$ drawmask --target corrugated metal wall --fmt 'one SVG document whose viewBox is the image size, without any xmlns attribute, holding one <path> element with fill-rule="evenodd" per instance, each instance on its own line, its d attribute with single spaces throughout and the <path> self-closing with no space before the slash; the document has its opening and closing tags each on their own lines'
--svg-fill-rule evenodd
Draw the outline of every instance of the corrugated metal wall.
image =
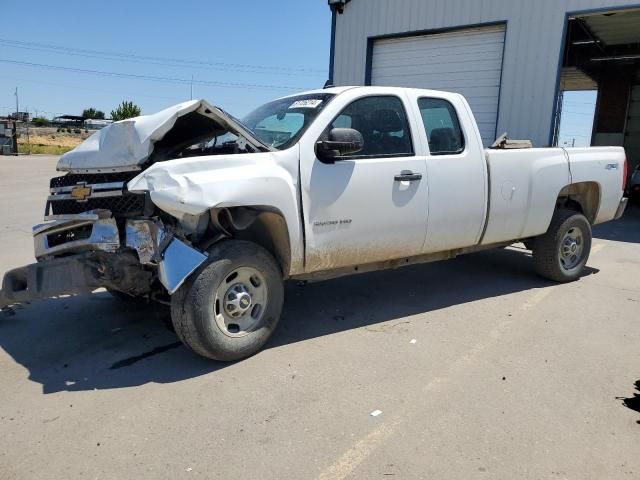
<svg viewBox="0 0 640 480">
<path fill-rule="evenodd" d="M 334 84 L 339 85 L 364 85 L 368 38 L 406 32 L 457 27 L 502 21 L 507 21 L 507 28 L 498 123 L 498 132 L 508 131 L 512 138 L 531 138 L 536 146 L 548 145 L 551 128 L 559 61 L 566 13 L 603 8 L 622 8 L 640 5 L 640 0 L 387 0 L 353 0 L 346 6 L 344 14 L 337 16 L 334 67 Z"/>
</svg>

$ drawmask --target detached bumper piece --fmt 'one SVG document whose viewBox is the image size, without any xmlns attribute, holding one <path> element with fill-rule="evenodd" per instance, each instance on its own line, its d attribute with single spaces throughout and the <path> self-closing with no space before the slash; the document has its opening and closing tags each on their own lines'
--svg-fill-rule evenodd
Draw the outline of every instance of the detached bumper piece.
<svg viewBox="0 0 640 480">
<path fill-rule="evenodd" d="M 165 230 L 160 222 L 156 222 L 149 220 L 129 220 L 126 224 L 126 246 L 136 250 L 141 264 L 158 266 L 158 276 L 160 281 L 171 295 L 175 292 L 192 272 L 196 270 L 208 257 L 199 251 L 191 247 L 173 236 L 171 232 Z"/>
<path fill-rule="evenodd" d="M 56 216 L 49 222 L 33 228 L 35 248 L 37 263 L 12 270 L 5 274 L 0 295 L 0 307 L 42 298 L 91 292 L 97 288 L 103 287 L 128 293 L 132 295 L 143 295 L 149 293 L 156 277 L 171 295 L 179 288 L 189 275 L 207 259 L 206 255 L 174 237 L 170 231 L 166 230 L 160 220 L 127 220 L 124 225 L 124 232 L 119 232 L 117 223 L 108 210 L 96 210 L 77 215 L 66 215 Z"/>
<path fill-rule="evenodd" d="M 142 295 L 150 290 L 153 274 L 143 269 L 132 252 L 116 254 L 101 252 L 89 252 L 81 254 L 55 259 L 46 260 L 9 271 L 5 274 L 0 293 L 0 308 L 13 304 L 55 296 L 88 293 L 98 288 L 103 287 L 127 291 Z"/>
</svg>

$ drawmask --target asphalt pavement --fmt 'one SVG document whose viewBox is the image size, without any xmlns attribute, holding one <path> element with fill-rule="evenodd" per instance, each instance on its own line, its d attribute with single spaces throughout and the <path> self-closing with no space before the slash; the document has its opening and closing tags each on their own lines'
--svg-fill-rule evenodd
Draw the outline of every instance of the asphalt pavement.
<svg viewBox="0 0 640 480">
<path fill-rule="evenodd" d="M 448 261 L 300 286 L 288 282 L 284 315 L 276 334 L 262 352 L 247 360 L 230 364 L 213 362 L 191 354 L 167 327 L 168 312 L 164 307 L 124 306 L 104 292 L 35 302 L 0 312 L 0 479 L 377 479 L 640 479 L 640 307 L 640 209 L 631 208 L 622 220 L 596 227 L 592 253 L 585 276 L 578 282 L 559 286 L 534 275 L 529 252 L 522 247 L 483 252 Z M 49 178 L 55 174 L 55 157 L 0 157 L 0 272 L 34 261 L 31 226 L 42 221 Z"/>
</svg>

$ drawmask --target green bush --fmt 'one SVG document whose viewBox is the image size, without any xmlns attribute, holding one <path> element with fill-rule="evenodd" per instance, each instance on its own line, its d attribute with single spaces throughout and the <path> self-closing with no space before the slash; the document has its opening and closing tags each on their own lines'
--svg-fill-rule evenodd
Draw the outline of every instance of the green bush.
<svg viewBox="0 0 640 480">
<path fill-rule="evenodd" d="M 83 110 L 82 115 L 85 119 L 103 119 L 106 117 L 105 116 L 104 112 L 94 109 L 96 108 L 91 107 Z"/>
<path fill-rule="evenodd" d="M 81 134 L 81 129 L 80 129 L 77 128 L 72 131 L 76 134 Z"/>
<path fill-rule="evenodd" d="M 141 115 L 141 108 L 129 101 L 123 101 L 116 109 L 111 111 L 111 115 L 113 122 L 118 121 L 134 117 Z"/>
<path fill-rule="evenodd" d="M 71 128 L 66 128 L 66 132 L 68 133 L 72 133 L 72 132 Z"/>
<path fill-rule="evenodd" d="M 38 127 L 43 127 L 48 125 L 49 124 L 49 120 L 44 117 L 37 117 L 32 120 L 32 122 L 33 124 Z"/>
</svg>

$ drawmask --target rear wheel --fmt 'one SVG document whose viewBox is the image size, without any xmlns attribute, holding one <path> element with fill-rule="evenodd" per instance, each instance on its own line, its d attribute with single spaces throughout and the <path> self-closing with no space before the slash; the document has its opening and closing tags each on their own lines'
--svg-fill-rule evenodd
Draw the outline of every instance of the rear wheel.
<svg viewBox="0 0 640 480">
<path fill-rule="evenodd" d="M 195 353 L 217 360 L 230 361 L 241 359 L 256 353 L 267 341 L 275 329 L 280 317 L 284 298 L 283 278 L 279 266 L 270 253 L 258 245 L 250 242 L 230 240 L 215 245 L 209 249 L 209 261 L 172 296 L 172 320 L 177 336 Z"/>
<path fill-rule="evenodd" d="M 562 209 L 555 212 L 548 230 L 545 234 L 536 238 L 532 245 L 534 265 L 538 274 L 546 278 L 559 282 L 568 282 L 576 280 L 580 277 L 587 262 L 590 252 L 592 240 L 591 227 L 587 219 L 581 214 L 571 210 Z"/>
</svg>

